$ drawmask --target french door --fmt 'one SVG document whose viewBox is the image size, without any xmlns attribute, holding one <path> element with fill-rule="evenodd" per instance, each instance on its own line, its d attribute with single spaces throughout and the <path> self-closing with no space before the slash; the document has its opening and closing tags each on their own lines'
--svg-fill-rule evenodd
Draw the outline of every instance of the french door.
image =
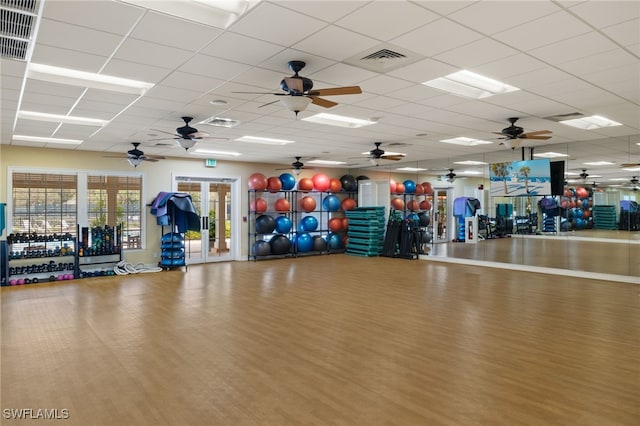
<svg viewBox="0 0 640 426">
<path fill-rule="evenodd" d="M 452 195 L 453 189 L 451 188 L 435 188 L 434 193 L 432 207 L 433 229 L 433 243 L 440 243 L 450 241 L 456 238 L 456 231 L 457 227 L 455 221 L 456 219 L 453 215 L 453 209 L 452 211 L 453 201 Z"/>
<path fill-rule="evenodd" d="M 185 235 L 185 256 L 188 264 L 202 263 L 231 260 L 235 260 L 238 250 L 238 222 L 235 218 L 237 210 L 235 207 L 234 180 L 229 179 L 190 177 L 175 176 L 176 191 L 190 194 L 197 212 L 200 217 L 200 231 L 188 231 Z"/>
</svg>

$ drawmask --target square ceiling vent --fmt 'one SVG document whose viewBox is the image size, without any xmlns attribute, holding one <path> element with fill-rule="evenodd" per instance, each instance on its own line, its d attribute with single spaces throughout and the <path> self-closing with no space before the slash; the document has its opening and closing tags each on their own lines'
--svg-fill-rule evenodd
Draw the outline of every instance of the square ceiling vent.
<svg viewBox="0 0 640 426">
<path fill-rule="evenodd" d="M 0 56 L 3 58 L 25 61 L 28 57 L 30 44 L 34 34 L 34 29 L 37 19 L 37 15 L 36 10 L 39 3 L 35 0 L 0 0 Z"/>
<path fill-rule="evenodd" d="M 404 48 L 387 43 L 384 43 L 348 58 L 344 62 L 351 65 L 376 72 L 383 73 L 399 68 L 403 67 L 424 58 L 424 56 Z"/>
</svg>

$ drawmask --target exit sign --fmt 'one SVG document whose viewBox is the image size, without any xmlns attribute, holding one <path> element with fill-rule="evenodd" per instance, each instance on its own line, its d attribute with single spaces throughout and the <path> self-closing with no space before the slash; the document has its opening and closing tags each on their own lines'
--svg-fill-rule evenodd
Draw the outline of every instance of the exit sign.
<svg viewBox="0 0 640 426">
<path fill-rule="evenodd" d="M 208 167 L 216 167 L 217 163 L 217 160 L 215 159 L 205 159 L 205 166 Z"/>
</svg>

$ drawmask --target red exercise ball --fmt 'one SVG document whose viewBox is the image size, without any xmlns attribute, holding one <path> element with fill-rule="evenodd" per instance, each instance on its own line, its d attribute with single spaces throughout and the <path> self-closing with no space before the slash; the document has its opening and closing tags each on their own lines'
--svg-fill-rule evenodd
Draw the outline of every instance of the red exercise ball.
<svg viewBox="0 0 640 426">
<path fill-rule="evenodd" d="M 319 191 L 326 191 L 329 189 L 330 185 L 330 180 L 328 176 L 326 174 L 322 173 L 316 173 L 312 178 L 313 184 L 315 189 Z"/>
<path fill-rule="evenodd" d="M 342 219 L 342 228 L 343 230 L 347 230 L 348 228 L 348 217 L 347 219 L 346 217 Z"/>
<path fill-rule="evenodd" d="M 275 201 L 274 206 L 275 210 L 279 212 L 286 212 L 290 211 L 290 202 L 285 198 L 280 198 Z"/>
<path fill-rule="evenodd" d="M 302 191 L 309 191 L 313 190 L 314 186 L 314 184 L 311 178 L 305 178 L 307 177 L 300 179 L 298 183 L 298 189 Z"/>
<path fill-rule="evenodd" d="M 573 194 L 572 194 L 571 190 L 567 189 L 564 189 L 563 194 L 564 196 L 569 198 L 572 197 Z"/>
<path fill-rule="evenodd" d="M 248 180 L 248 185 L 250 189 L 261 191 L 267 188 L 268 181 L 265 175 L 261 173 L 253 173 Z"/>
<path fill-rule="evenodd" d="M 281 190 L 282 188 L 282 182 L 279 177 L 269 177 L 267 180 L 267 188 L 269 191 L 274 193 Z"/>
<path fill-rule="evenodd" d="M 309 196 L 304 196 L 300 201 L 300 208 L 306 212 L 311 212 L 315 210 L 316 206 L 316 201 L 313 197 Z"/>
<path fill-rule="evenodd" d="M 407 204 L 407 208 L 412 211 L 415 211 L 419 209 L 419 205 L 418 201 L 414 200 L 410 200 Z"/>
<path fill-rule="evenodd" d="M 399 194 L 403 194 L 405 191 L 405 187 L 404 183 L 398 182 L 397 181 L 395 192 Z"/>
<path fill-rule="evenodd" d="M 425 211 L 431 210 L 431 202 L 430 204 L 429 200 L 425 199 L 419 203 L 419 208 L 422 210 L 427 210 Z"/>
<path fill-rule="evenodd" d="M 402 198 L 401 198 L 396 197 L 391 200 L 391 206 L 396 210 L 403 210 L 405 206 L 405 204 Z"/>
<path fill-rule="evenodd" d="M 257 200 L 252 200 L 250 203 L 250 210 L 252 211 L 261 213 L 266 211 L 267 209 L 267 203 L 264 199 L 260 198 L 255 199 Z"/>
<path fill-rule="evenodd" d="M 346 211 L 356 209 L 357 205 L 356 201 L 352 198 L 345 198 L 341 203 L 341 209 Z"/>
<path fill-rule="evenodd" d="M 434 191 L 434 190 L 431 183 L 429 182 L 424 182 L 423 181 L 422 186 L 424 190 L 424 193 L 428 195 L 432 195 Z"/>
<path fill-rule="evenodd" d="M 423 188 L 422 184 L 416 184 L 415 190 L 413 194 L 420 195 L 424 194 L 424 186 Z"/>
<path fill-rule="evenodd" d="M 330 219 L 328 225 L 330 230 L 334 232 L 338 232 L 338 231 L 342 230 L 343 224 L 342 218 L 339 218 L 335 217 Z"/>
<path fill-rule="evenodd" d="M 395 193 L 396 191 L 396 186 L 397 184 L 395 180 L 394 179 L 390 179 L 389 181 L 390 187 L 390 191 L 391 193 Z"/>
<path fill-rule="evenodd" d="M 338 192 L 342 190 L 342 183 L 340 180 L 340 179 L 335 178 L 331 178 L 329 182 L 329 191 L 334 192 Z"/>
<path fill-rule="evenodd" d="M 345 235 L 342 240 L 344 248 L 345 247 L 347 247 L 348 243 L 349 240 L 348 235 Z"/>
<path fill-rule="evenodd" d="M 587 189 L 586 189 L 582 187 L 578 187 L 577 189 L 576 187 L 576 197 L 581 198 L 587 198 L 589 194 Z"/>
</svg>

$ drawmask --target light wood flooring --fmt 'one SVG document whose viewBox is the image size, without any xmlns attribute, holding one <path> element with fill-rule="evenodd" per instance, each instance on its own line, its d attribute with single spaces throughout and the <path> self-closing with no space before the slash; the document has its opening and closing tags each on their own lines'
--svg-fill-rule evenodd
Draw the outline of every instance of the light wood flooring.
<svg viewBox="0 0 640 426">
<path fill-rule="evenodd" d="M 1 425 L 178 425 L 358 425 L 581 425 L 640 425 L 640 286 L 587 279 L 576 276 L 556 276 L 428 261 L 342 255 L 327 255 L 294 259 L 193 265 L 173 271 L 1 288 Z M 6 409 L 68 409 L 69 420 L 6 420 Z"/>
</svg>

